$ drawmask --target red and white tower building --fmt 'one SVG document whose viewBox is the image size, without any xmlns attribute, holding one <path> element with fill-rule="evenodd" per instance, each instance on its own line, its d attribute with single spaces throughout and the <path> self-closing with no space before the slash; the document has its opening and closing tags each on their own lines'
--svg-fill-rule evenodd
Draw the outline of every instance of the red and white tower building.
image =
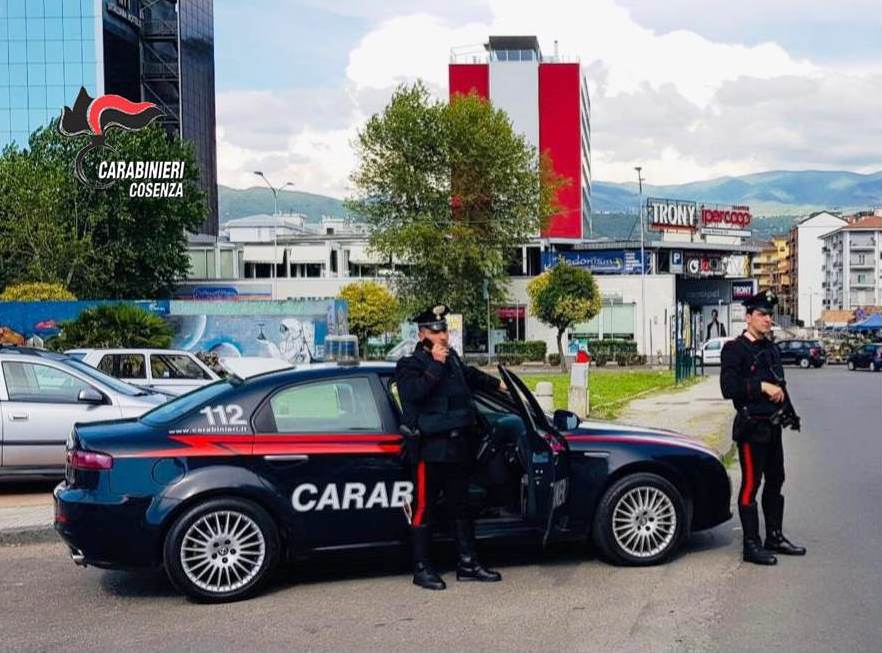
<svg viewBox="0 0 882 653">
<path fill-rule="evenodd" d="M 590 164 L 590 104 L 586 80 L 578 60 L 565 61 L 556 53 L 550 57 L 542 55 L 536 36 L 491 36 L 481 52 L 473 48 L 454 48 L 449 66 L 449 91 L 451 99 L 455 94 L 468 94 L 473 91 L 507 113 L 515 130 L 523 134 L 529 143 L 550 157 L 556 173 L 570 179 L 571 183 L 560 190 L 557 198 L 562 211 L 552 217 L 541 237 L 564 244 L 568 240 L 581 240 L 590 234 L 591 169 Z"/>
</svg>

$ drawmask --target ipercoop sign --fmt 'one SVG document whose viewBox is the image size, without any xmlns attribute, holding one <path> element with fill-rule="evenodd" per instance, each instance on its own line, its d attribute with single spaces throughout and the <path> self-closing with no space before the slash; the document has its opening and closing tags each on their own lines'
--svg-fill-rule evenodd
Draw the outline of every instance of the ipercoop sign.
<svg viewBox="0 0 882 653">
<path fill-rule="evenodd" d="M 722 207 L 711 205 L 700 205 L 696 202 L 679 200 L 651 198 L 647 200 L 647 211 L 650 227 L 662 231 L 687 231 L 694 232 L 700 228 L 703 235 L 728 235 L 746 237 L 750 235 L 748 229 L 752 219 L 749 207 L 743 206 Z"/>
</svg>

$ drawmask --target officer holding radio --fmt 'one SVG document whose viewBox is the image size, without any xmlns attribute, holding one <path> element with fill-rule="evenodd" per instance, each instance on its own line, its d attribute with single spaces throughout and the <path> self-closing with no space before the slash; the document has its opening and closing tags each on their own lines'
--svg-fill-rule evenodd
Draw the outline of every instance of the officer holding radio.
<svg viewBox="0 0 882 653">
<path fill-rule="evenodd" d="M 403 410 L 404 448 L 408 463 L 414 468 L 415 496 L 411 520 L 411 529 L 414 563 L 414 584 L 427 589 L 444 590 L 446 585 L 432 565 L 430 557 L 431 527 L 437 520 L 437 504 L 442 491 L 450 518 L 455 519 L 458 550 L 457 581 L 501 581 L 501 575 L 482 566 L 477 559 L 473 521 L 467 508 L 469 473 L 478 443 L 477 413 L 472 396 L 474 390 L 505 390 L 500 380 L 473 367 L 466 367 L 454 349 L 449 348 L 446 318 L 448 306 L 438 305 L 415 316 L 420 340 L 412 354 L 400 360 L 396 368 L 396 383 Z"/>
<path fill-rule="evenodd" d="M 782 436 L 782 428 L 788 427 L 799 431 L 800 423 L 788 395 L 778 349 L 771 338 L 772 312 L 778 298 L 770 291 L 763 291 L 745 300 L 747 329 L 737 338 L 727 343 L 722 350 L 720 383 L 723 396 L 732 400 L 737 412 L 733 428 L 733 437 L 738 447 L 742 478 L 738 499 L 739 513 L 743 530 L 743 560 L 757 564 L 772 565 L 777 563 L 776 553 L 786 555 L 805 555 L 806 549 L 789 541 L 782 533 L 784 501 L 781 491 L 785 479 Z M 761 543 L 756 495 L 763 480 L 762 507 L 765 521 L 766 539 Z"/>
</svg>

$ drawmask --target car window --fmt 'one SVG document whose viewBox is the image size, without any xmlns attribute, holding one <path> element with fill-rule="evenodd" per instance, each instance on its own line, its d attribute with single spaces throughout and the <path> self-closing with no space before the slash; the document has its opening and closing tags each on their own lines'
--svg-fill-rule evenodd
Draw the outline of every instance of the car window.
<svg viewBox="0 0 882 653">
<path fill-rule="evenodd" d="M 154 379 L 171 379 L 204 380 L 210 379 L 209 375 L 194 361 L 188 356 L 180 354 L 151 354 L 150 358 L 152 375 Z"/>
<path fill-rule="evenodd" d="M 79 391 L 93 388 L 89 384 L 66 372 L 50 366 L 40 364 L 19 362 L 3 362 L 3 368 L 7 391 L 10 401 L 24 401 L 66 403 L 77 403 Z"/>
<path fill-rule="evenodd" d="M 229 379 L 217 381 L 204 386 L 173 399 L 142 415 L 141 420 L 152 425 L 159 425 L 171 423 L 242 382 Z"/>
<path fill-rule="evenodd" d="M 108 354 L 104 356 L 98 366 L 99 370 L 105 373 L 119 378 L 128 379 L 147 379 L 146 373 L 145 356 L 142 354 L 125 353 L 127 354 Z"/>
<path fill-rule="evenodd" d="M 356 377 L 317 382 L 294 386 L 280 391 L 271 398 L 269 403 L 278 433 L 304 433 L 327 432 L 342 433 L 350 431 L 382 431 L 380 416 L 369 379 Z"/>
<path fill-rule="evenodd" d="M 141 388 L 130 385 L 89 365 L 82 361 L 74 358 L 68 358 L 56 361 L 61 365 L 67 366 L 84 375 L 94 380 L 120 394 L 128 396 L 143 396 L 149 394 Z"/>
<path fill-rule="evenodd" d="M 706 346 L 706 350 L 719 350 L 721 347 L 721 342 L 717 340 L 713 340 L 708 342 Z"/>
</svg>

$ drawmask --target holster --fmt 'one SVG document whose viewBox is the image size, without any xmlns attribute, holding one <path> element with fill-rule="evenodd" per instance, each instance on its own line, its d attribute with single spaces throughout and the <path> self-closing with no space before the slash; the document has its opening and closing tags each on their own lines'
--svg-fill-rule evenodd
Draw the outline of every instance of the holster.
<svg viewBox="0 0 882 653">
<path fill-rule="evenodd" d="M 400 455 L 401 462 L 411 466 L 416 466 L 419 460 L 419 455 L 421 434 L 419 429 L 412 429 L 405 425 L 401 425 L 399 431 L 403 438 Z"/>
</svg>

